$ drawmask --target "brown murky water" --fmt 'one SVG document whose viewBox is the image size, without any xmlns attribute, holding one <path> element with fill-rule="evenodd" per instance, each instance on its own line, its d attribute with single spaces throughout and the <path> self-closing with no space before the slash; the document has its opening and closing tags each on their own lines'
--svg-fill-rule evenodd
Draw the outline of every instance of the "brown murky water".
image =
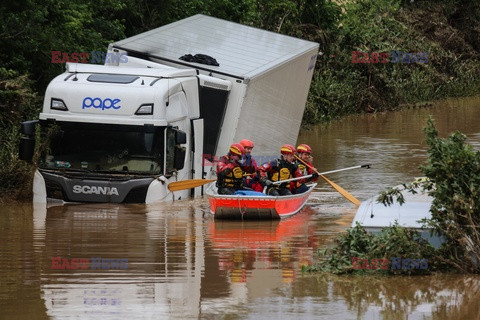
<svg viewBox="0 0 480 320">
<path fill-rule="evenodd" d="M 480 277 L 471 275 L 438 275 L 415 277 L 358 277 L 301 274 L 300 267 L 315 262 L 317 249 L 327 246 L 337 233 L 349 227 L 355 213 L 355 207 L 325 184 L 320 183 L 303 212 L 283 221 L 246 222 L 216 221 L 209 215 L 206 198 L 150 206 L 89 204 L 52 207 L 45 210 L 27 205 L 11 205 L 0 208 L 0 319 L 80 318 L 87 319 L 153 318 L 158 319 L 356 319 L 480 319 Z M 460 100 L 451 100 L 428 109 L 407 110 L 393 113 L 351 117 L 301 133 L 298 143 L 308 143 L 313 147 L 317 169 L 324 171 L 369 163 L 373 167 L 329 175 L 331 179 L 361 200 L 369 198 L 385 187 L 408 181 L 421 174 L 418 167 L 426 158 L 422 129 L 429 114 L 434 114 L 441 136 L 458 129 L 467 135 L 471 143 L 480 148 L 480 97 Z M 52 258 L 66 259 L 72 269 L 52 269 Z M 75 266 L 72 259 L 89 259 L 89 264 Z M 108 259 L 113 259 L 120 267 L 110 269 Z M 101 259 L 106 267 L 98 263 Z"/>
</svg>

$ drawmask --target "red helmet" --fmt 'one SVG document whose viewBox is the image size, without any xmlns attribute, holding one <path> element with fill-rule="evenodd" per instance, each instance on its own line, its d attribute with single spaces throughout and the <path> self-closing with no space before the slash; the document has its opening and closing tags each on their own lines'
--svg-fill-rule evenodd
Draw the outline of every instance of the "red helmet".
<svg viewBox="0 0 480 320">
<path fill-rule="evenodd" d="M 237 143 L 235 143 L 230 146 L 229 151 L 232 154 L 236 154 L 234 155 L 242 156 L 245 152 L 244 148 L 241 144 Z"/>
<path fill-rule="evenodd" d="M 311 154 L 312 152 L 312 151 L 311 147 L 306 144 L 300 144 L 297 148 L 297 152 L 300 153 L 307 153 Z"/>
<path fill-rule="evenodd" d="M 289 144 L 286 144 L 281 147 L 281 154 L 287 155 L 290 154 L 294 154 L 295 152 L 295 147 Z"/>
<path fill-rule="evenodd" d="M 240 143 L 245 149 L 245 147 L 249 147 L 253 149 L 254 148 L 254 144 L 251 140 L 245 139 L 244 139 L 240 141 Z"/>
</svg>

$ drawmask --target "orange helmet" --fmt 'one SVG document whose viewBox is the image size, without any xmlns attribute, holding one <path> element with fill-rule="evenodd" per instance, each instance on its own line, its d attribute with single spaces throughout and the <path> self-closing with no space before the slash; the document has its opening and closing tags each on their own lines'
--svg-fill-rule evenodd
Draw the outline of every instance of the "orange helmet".
<svg viewBox="0 0 480 320">
<path fill-rule="evenodd" d="M 297 152 L 300 153 L 307 153 L 311 154 L 312 152 L 312 151 L 311 147 L 306 144 L 300 144 L 297 148 Z"/>
<path fill-rule="evenodd" d="M 236 154 L 234 155 L 242 156 L 245 152 L 244 148 L 241 144 L 237 143 L 235 143 L 230 146 L 229 151 L 232 154 Z"/>
<path fill-rule="evenodd" d="M 245 139 L 244 139 L 240 141 L 240 143 L 245 149 L 245 147 L 249 147 L 253 149 L 254 148 L 254 144 L 251 140 Z"/>
<path fill-rule="evenodd" d="M 294 154 L 295 152 L 295 147 L 289 144 L 286 144 L 281 147 L 281 154 L 287 155 L 290 154 Z"/>
</svg>

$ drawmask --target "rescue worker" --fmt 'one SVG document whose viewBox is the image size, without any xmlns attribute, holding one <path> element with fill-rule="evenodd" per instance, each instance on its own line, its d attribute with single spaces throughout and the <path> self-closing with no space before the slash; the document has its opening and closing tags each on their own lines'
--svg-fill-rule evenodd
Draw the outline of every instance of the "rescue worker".
<svg viewBox="0 0 480 320">
<path fill-rule="evenodd" d="M 254 145 L 252 141 L 247 139 L 244 139 L 240 141 L 240 143 L 244 149 L 244 154 L 242 158 L 243 160 L 242 168 L 244 172 L 248 174 L 255 173 L 257 169 L 257 165 L 256 161 L 252 158 L 251 153 L 251 152 L 254 147 Z"/>
<path fill-rule="evenodd" d="M 235 143 L 230 146 L 229 151 L 226 155 L 221 157 L 217 163 L 216 174 L 217 172 L 217 180 L 216 185 L 218 189 L 218 194 L 233 195 L 236 190 L 243 190 L 243 172 L 241 166 L 241 161 L 245 151 L 242 145 L 237 143 Z"/>
<path fill-rule="evenodd" d="M 288 144 L 286 144 L 281 147 L 281 155 L 280 159 L 270 161 L 260 166 L 259 165 L 260 181 L 263 186 L 267 186 L 266 194 L 274 196 L 285 195 L 291 195 L 292 193 L 290 189 L 290 182 L 286 182 L 281 184 L 273 184 L 273 182 L 290 179 L 295 177 L 301 177 L 302 175 L 294 159 L 295 151 L 295 147 Z"/>
<path fill-rule="evenodd" d="M 255 160 L 252 156 L 251 153 L 254 147 L 254 143 L 250 140 L 244 139 L 239 142 L 244 147 L 245 153 L 242 159 L 242 169 L 245 175 L 244 186 L 258 192 L 262 192 L 263 188 L 259 180 L 259 175 L 257 172 L 257 164 Z"/>
<path fill-rule="evenodd" d="M 312 177 L 306 179 L 303 183 L 297 182 L 292 182 L 291 187 L 292 193 L 295 194 L 306 192 L 308 188 L 304 182 L 306 182 L 317 181 L 319 176 L 317 172 L 313 169 L 312 158 L 311 154 L 312 150 L 310 146 L 306 144 L 299 144 L 296 149 L 297 153 L 297 157 L 303 161 L 297 160 L 298 167 L 304 177 L 306 175 L 312 175 Z"/>
</svg>

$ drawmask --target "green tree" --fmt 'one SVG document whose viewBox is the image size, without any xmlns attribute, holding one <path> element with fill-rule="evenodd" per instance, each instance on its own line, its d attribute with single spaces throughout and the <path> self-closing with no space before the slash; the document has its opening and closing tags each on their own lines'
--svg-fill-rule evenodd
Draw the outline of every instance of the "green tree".
<svg viewBox="0 0 480 320">
<path fill-rule="evenodd" d="M 426 140 L 429 147 L 428 152 L 429 156 L 426 164 L 420 168 L 428 179 L 423 183 L 423 187 L 430 190 L 429 194 L 434 198 L 431 209 L 432 217 L 431 225 L 438 231 L 446 236 L 446 242 L 444 248 L 446 260 L 460 270 L 475 272 L 480 272 L 480 151 L 475 150 L 471 145 L 466 142 L 466 136 L 458 131 L 444 139 L 438 137 L 438 132 L 435 127 L 433 119 L 429 119 L 425 128 Z"/>
<path fill-rule="evenodd" d="M 424 130 L 428 147 L 428 161 L 420 167 L 427 179 L 404 186 L 403 188 L 413 193 L 418 187 L 428 190 L 428 194 L 433 197 L 431 209 L 432 218 L 426 222 L 438 233 L 446 237 L 441 249 L 441 260 L 456 269 L 467 272 L 480 272 L 480 151 L 474 149 L 472 145 L 468 144 L 465 135 L 457 131 L 446 138 L 440 138 L 434 124 L 434 120 L 430 117 Z M 381 193 L 378 200 L 388 205 L 396 200 L 403 204 L 404 200 L 399 188 L 392 188 Z"/>
<path fill-rule="evenodd" d="M 28 199 L 31 192 L 30 184 L 32 176 L 30 166 L 23 162 L 18 160 L 18 144 L 20 133 L 18 129 L 19 123 L 30 118 L 36 117 L 39 103 L 38 95 L 32 90 L 32 81 L 25 75 L 18 75 L 17 72 L 0 67 L 0 144 L 2 147 L 0 149 L 0 191 L 3 197 L 10 196 L 14 198 Z"/>
<path fill-rule="evenodd" d="M 2 22 L 0 26 L 0 59 L 5 62 L 3 66 L 8 70 L 14 70 L 22 74 L 29 73 L 34 81 L 36 89 L 43 93 L 49 81 L 63 71 L 64 64 L 52 64 L 52 51 L 58 51 L 70 53 L 77 52 L 89 52 L 97 50 L 105 51 L 109 42 L 124 38 L 124 31 L 123 22 L 115 17 L 117 13 L 125 10 L 126 6 L 122 0 L 83 1 L 79 0 L 20 0 L 8 2 L 0 8 L 0 18 Z"/>
</svg>

